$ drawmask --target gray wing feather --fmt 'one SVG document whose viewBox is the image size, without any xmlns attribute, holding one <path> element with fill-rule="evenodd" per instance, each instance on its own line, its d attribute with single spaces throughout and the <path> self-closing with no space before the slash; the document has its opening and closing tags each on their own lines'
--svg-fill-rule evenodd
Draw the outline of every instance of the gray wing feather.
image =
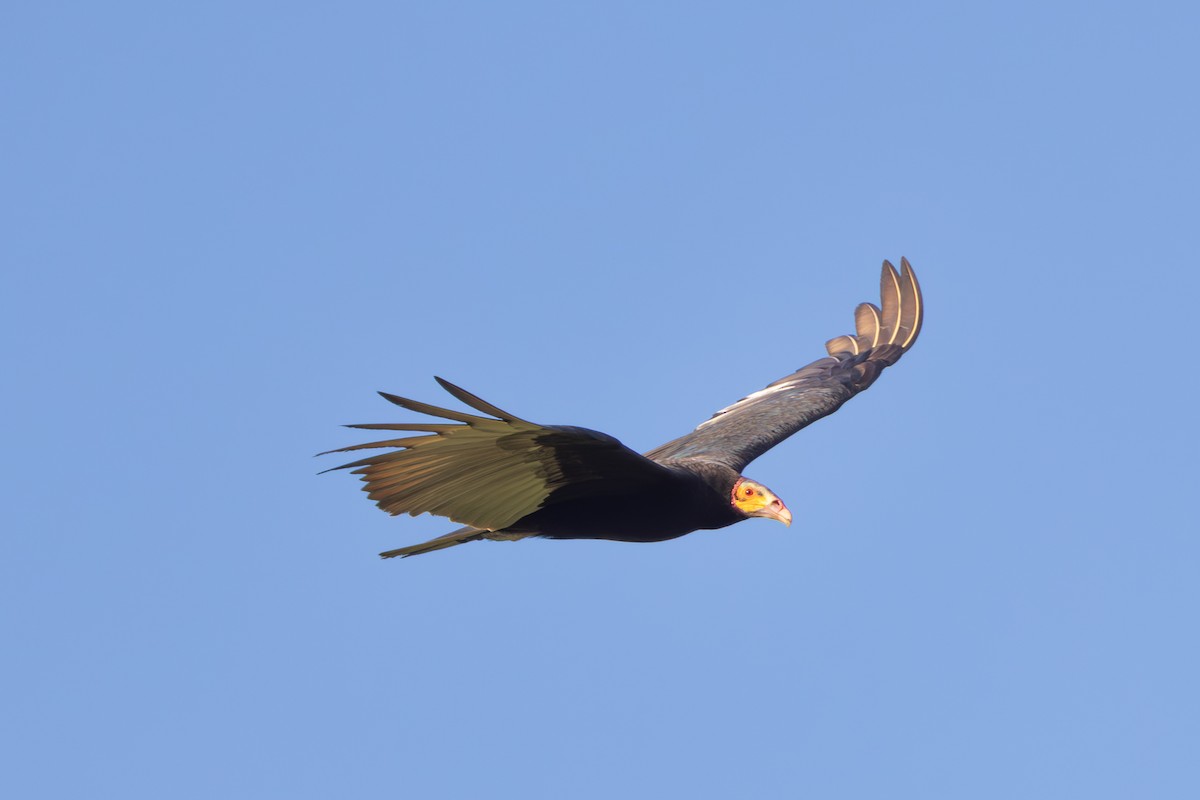
<svg viewBox="0 0 1200 800">
<path fill-rule="evenodd" d="M 919 284 L 907 260 L 902 258 L 899 273 L 887 260 L 882 264 L 880 308 L 868 303 L 859 304 L 855 312 L 856 334 L 836 337 L 825 344 L 830 356 L 818 360 L 717 412 L 692 432 L 646 453 L 647 457 L 661 462 L 697 459 L 722 463 L 740 473 L 751 461 L 802 428 L 831 413 L 856 394 L 868 388 L 885 368 L 895 363 L 918 338 L 924 314 Z"/>
</svg>

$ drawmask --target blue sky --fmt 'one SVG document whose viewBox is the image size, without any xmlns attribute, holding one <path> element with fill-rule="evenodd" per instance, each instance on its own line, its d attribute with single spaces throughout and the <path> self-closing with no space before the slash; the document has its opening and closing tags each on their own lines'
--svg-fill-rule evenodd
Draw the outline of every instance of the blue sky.
<svg viewBox="0 0 1200 800">
<path fill-rule="evenodd" d="M 4 404 L 3 714 L 1 791 L 11 797 L 1066 797 L 1195 796 L 1200 732 L 1193 319 L 1198 174 L 1196 8 L 1192 4 L 516 3 L 413 4 L 41 3 L 10 9 L 0 34 Z M 717 409 L 823 354 L 824 340 L 851 330 L 854 304 L 877 297 L 879 261 L 910 257 L 924 285 L 929 320 L 915 349 L 868 392 L 747 469 L 786 499 L 798 518 L 791 530 L 764 520 L 655 545 L 536 541 L 478 544 L 395 563 L 374 554 L 450 530 L 445 519 L 386 517 L 315 452 L 362 440 L 337 424 L 402 419 L 376 389 L 443 403 L 437 373 L 530 420 L 596 427 L 643 451 L 686 431 Z"/>
</svg>

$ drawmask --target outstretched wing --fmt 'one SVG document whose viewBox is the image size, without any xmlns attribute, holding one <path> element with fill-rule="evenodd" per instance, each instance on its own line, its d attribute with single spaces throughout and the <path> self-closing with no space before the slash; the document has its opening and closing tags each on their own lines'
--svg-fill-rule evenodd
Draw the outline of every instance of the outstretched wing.
<svg viewBox="0 0 1200 800">
<path fill-rule="evenodd" d="M 907 260 L 902 258 L 900 272 L 885 260 L 881 280 L 881 308 L 869 303 L 860 304 L 855 311 L 856 335 L 839 336 L 825 344 L 830 355 L 812 363 L 721 410 L 691 433 L 663 445 L 645 455 L 659 461 L 698 459 L 722 463 L 739 472 L 754 459 L 807 425 L 833 412 L 854 395 L 868 388 L 885 368 L 895 363 L 917 339 L 923 320 L 923 304 L 919 284 Z"/>
<path fill-rule="evenodd" d="M 379 448 L 398 448 L 332 469 L 352 469 L 365 484 L 364 489 L 380 508 L 393 515 L 431 513 L 483 530 L 501 530 L 540 508 L 552 492 L 570 487 L 571 496 L 619 494 L 675 478 L 673 471 L 632 451 L 610 435 L 582 428 L 538 425 L 510 414 L 439 378 L 441 386 L 460 401 L 489 417 L 455 411 L 383 393 L 383 398 L 406 409 L 453 421 L 349 425 L 354 428 L 419 432 L 426 434 L 356 445 L 327 452 L 342 452 Z"/>
</svg>

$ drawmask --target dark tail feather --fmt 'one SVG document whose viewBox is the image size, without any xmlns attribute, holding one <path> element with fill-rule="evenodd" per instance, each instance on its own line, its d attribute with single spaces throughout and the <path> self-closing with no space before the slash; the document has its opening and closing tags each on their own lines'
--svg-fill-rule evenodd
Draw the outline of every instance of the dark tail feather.
<svg viewBox="0 0 1200 800">
<path fill-rule="evenodd" d="M 436 551 L 468 542 L 484 539 L 490 531 L 484 531 L 468 526 L 420 544 L 396 549 L 380 553 L 381 558 L 406 557 Z"/>
</svg>

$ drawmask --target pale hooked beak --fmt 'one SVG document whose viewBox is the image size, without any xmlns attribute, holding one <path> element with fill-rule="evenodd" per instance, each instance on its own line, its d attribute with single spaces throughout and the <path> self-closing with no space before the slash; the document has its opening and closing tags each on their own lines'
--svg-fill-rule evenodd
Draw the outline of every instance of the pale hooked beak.
<svg viewBox="0 0 1200 800">
<path fill-rule="evenodd" d="M 775 498 L 767 505 L 752 514 L 754 516 L 768 518 L 777 520 L 790 527 L 792 520 L 792 514 L 779 498 Z"/>
</svg>

